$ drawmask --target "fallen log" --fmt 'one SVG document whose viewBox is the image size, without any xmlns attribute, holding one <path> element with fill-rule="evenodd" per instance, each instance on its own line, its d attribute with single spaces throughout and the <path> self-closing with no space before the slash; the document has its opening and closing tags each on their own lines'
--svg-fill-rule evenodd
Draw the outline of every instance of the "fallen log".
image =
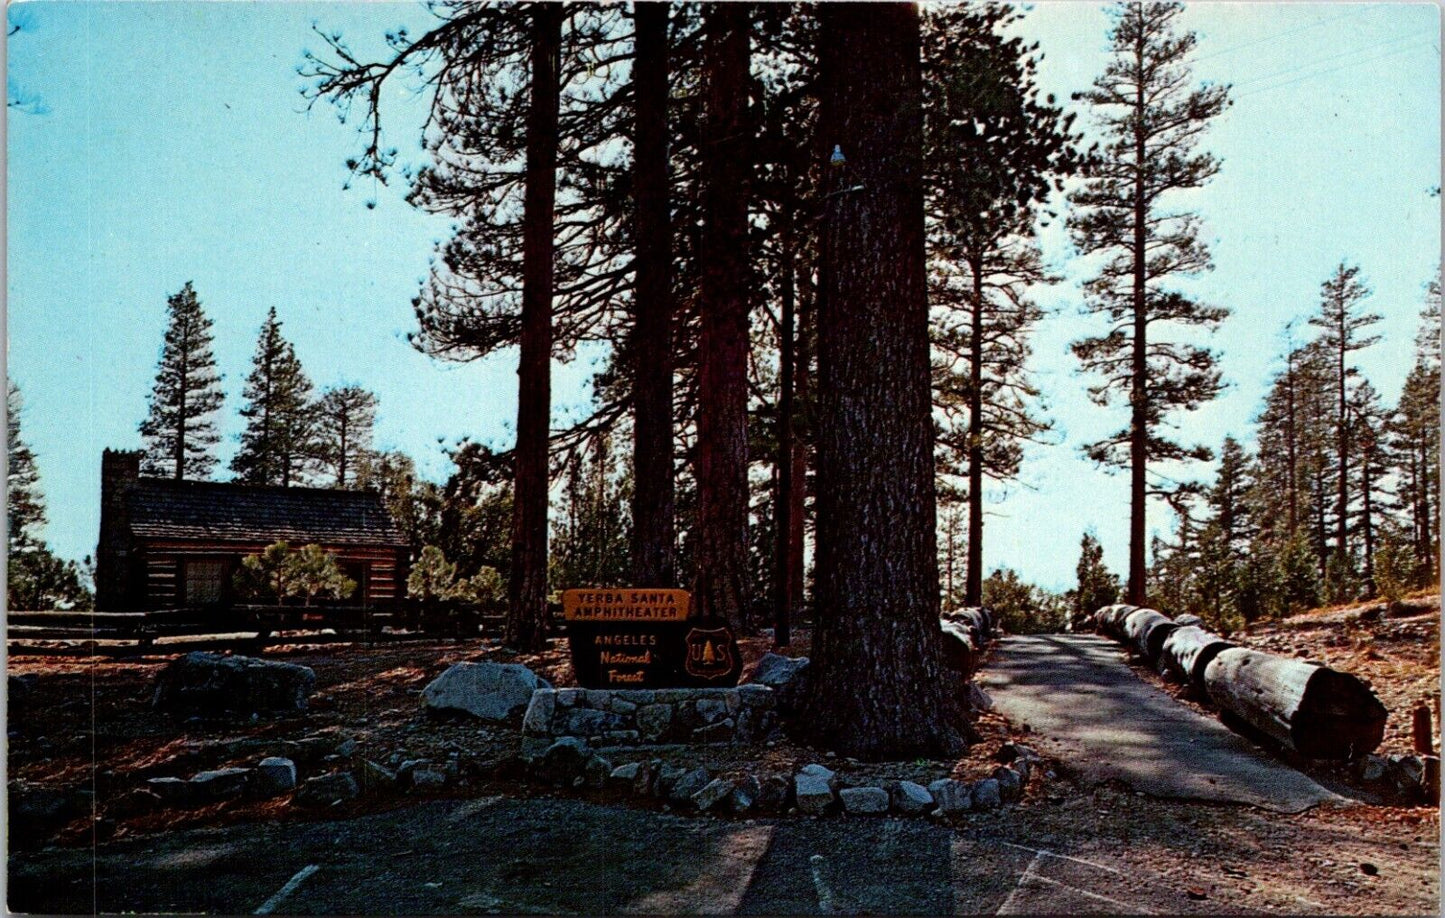
<svg viewBox="0 0 1445 918">
<path fill-rule="evenodd" d="M 1140 608 L 1132 612 L 1124 619 L 1122 628 L 1123 638 L 1150 662 L 1157 660 L 1164 641 L 1177 626 L 1171 619 L 1154 609 Z"/>
<path fill-rule="evenodd" d="M 975 643 L 967 628 L 958 622 L 944 620 L 940 623 L 943 636 L 945 664 L 966 678 L 970 678 L 977 668 L 980 645 Z"/>
<path fill-rule="evenodd" d="M 1209 697 L 1217 705 L 1278 742 L 1310 759 L 1347 759 L 1373 752 L 1383 739 L 1387 711 L 1372 691 L 1354 676 L 1311 663 L 1240 648 L 1222 649 L 1205 668 L 1205 684 Z"/>
<path fill-rule="evenodd" d="M 962 623 L 977 630 L 979 638 L 983 640 L 990 640 L 994 636 L 992 615 L 980 607 L 966 607 L 964 608 L 956 609 L 944 614 L 944 619 L 957 623 Z"/>
<path fill-rule="evenodd" d="M 1191 684 L 1199 694 L 1206 694 L 1204 676 L 1206 667 L 1220 652 L 1236 645 L 1197 626 L 1187 625 L 1175 629 L 1164 639 L 1160 657 L 1168 673 L 1181 682 Z"/>
<path fill-rule="evenodd" d="M 1122 628 L 1124 620 L 1129 615 L 1138 610 L 1139 607 L 1126 604 L 1116 604 L 1101 608 L 1095 616 L 1095 626 L 1098 631 L 1119 640 L 1124 640 L 1125 638 Z"/>
<path fill-rule="evenodd" d="M 1204 622 L 1200 617 L 1191 613 L 1186 613 L 1181 615 L 1175 616 L 1174 621 L 1182 627 L 1189 626 L 1195 626 L 1204 627 Z"/>
</svg>

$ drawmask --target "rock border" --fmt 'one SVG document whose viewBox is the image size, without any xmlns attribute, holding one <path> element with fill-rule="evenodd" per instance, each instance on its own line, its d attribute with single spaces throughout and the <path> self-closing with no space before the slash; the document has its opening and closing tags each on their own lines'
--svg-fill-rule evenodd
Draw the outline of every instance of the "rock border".
<svg viewBox="0 0 1445 918">
<path fill-rule="evenodd" d="M 653 759 L 643 759 L 616 766 L 576 736 L 564 736 L 529 761 L 528 777 L 560 789 L 608 789 L 636 799 L 661 802 L 668 807 L 699 814 L 730 815 L 895 817 L 945 819 L 967 812 L 991 812 L 1020 801 L 1032 775 L 1047 776 L 1043 758 L 1025 744 L 1005 743 L 994 757 L 1002 763 L 986 778 L 970 782 L 944 777 L 925 786 L 904 779 L 849 783 L 823 764 L 811 763 L 790 774 L 719 776 L 703 765 L 688 769 Z"/>
</svg>

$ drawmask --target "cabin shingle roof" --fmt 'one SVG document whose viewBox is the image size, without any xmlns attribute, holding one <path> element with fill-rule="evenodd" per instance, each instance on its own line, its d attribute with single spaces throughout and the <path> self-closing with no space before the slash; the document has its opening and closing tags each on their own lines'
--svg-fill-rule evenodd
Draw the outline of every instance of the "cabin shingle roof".
<svg viewBox="0 0 1445 918">
<path fill-rule="evenodd" d="M 140 477 L 131 484 L 127 500 L 132 531 L 136 537 L 156 539 L 289 542 L 294 546 L 311 543 L 383 546 L 404 546 L 406 542 L 376 492 L 305 488 L 289 488 Z"/>
</svg>

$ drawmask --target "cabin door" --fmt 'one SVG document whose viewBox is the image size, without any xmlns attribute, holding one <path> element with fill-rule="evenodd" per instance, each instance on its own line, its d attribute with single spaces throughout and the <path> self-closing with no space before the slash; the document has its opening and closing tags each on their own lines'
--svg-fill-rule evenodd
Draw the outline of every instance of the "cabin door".
<svg viewBox="0 0 1445 918">
<path fill-rule="evenodd" d="M 189 607 L 215 605 L 223 602 L 226 566 L 226 561 L 217 559 L 186 560 L 184 581 L 185 605 Z"/>
</svg>

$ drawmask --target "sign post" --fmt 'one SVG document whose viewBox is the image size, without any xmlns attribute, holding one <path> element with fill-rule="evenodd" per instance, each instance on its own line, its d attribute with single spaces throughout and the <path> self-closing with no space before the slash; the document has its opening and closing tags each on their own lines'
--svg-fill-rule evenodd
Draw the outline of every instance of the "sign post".
<svg viewBox="0 0 1445 918">
<path fill-rule="evenodd" d="M 723 624 L 689 619 L 690 597 L 686 591 L 673 589 L 579 589 L 563 591 L 563 613 L 567 624 L 573 667 L 579 685 L 590 688 L 639 688 L 735 686 L 741 671 L 741 658 L 731 631 Z"/>
</svg>

